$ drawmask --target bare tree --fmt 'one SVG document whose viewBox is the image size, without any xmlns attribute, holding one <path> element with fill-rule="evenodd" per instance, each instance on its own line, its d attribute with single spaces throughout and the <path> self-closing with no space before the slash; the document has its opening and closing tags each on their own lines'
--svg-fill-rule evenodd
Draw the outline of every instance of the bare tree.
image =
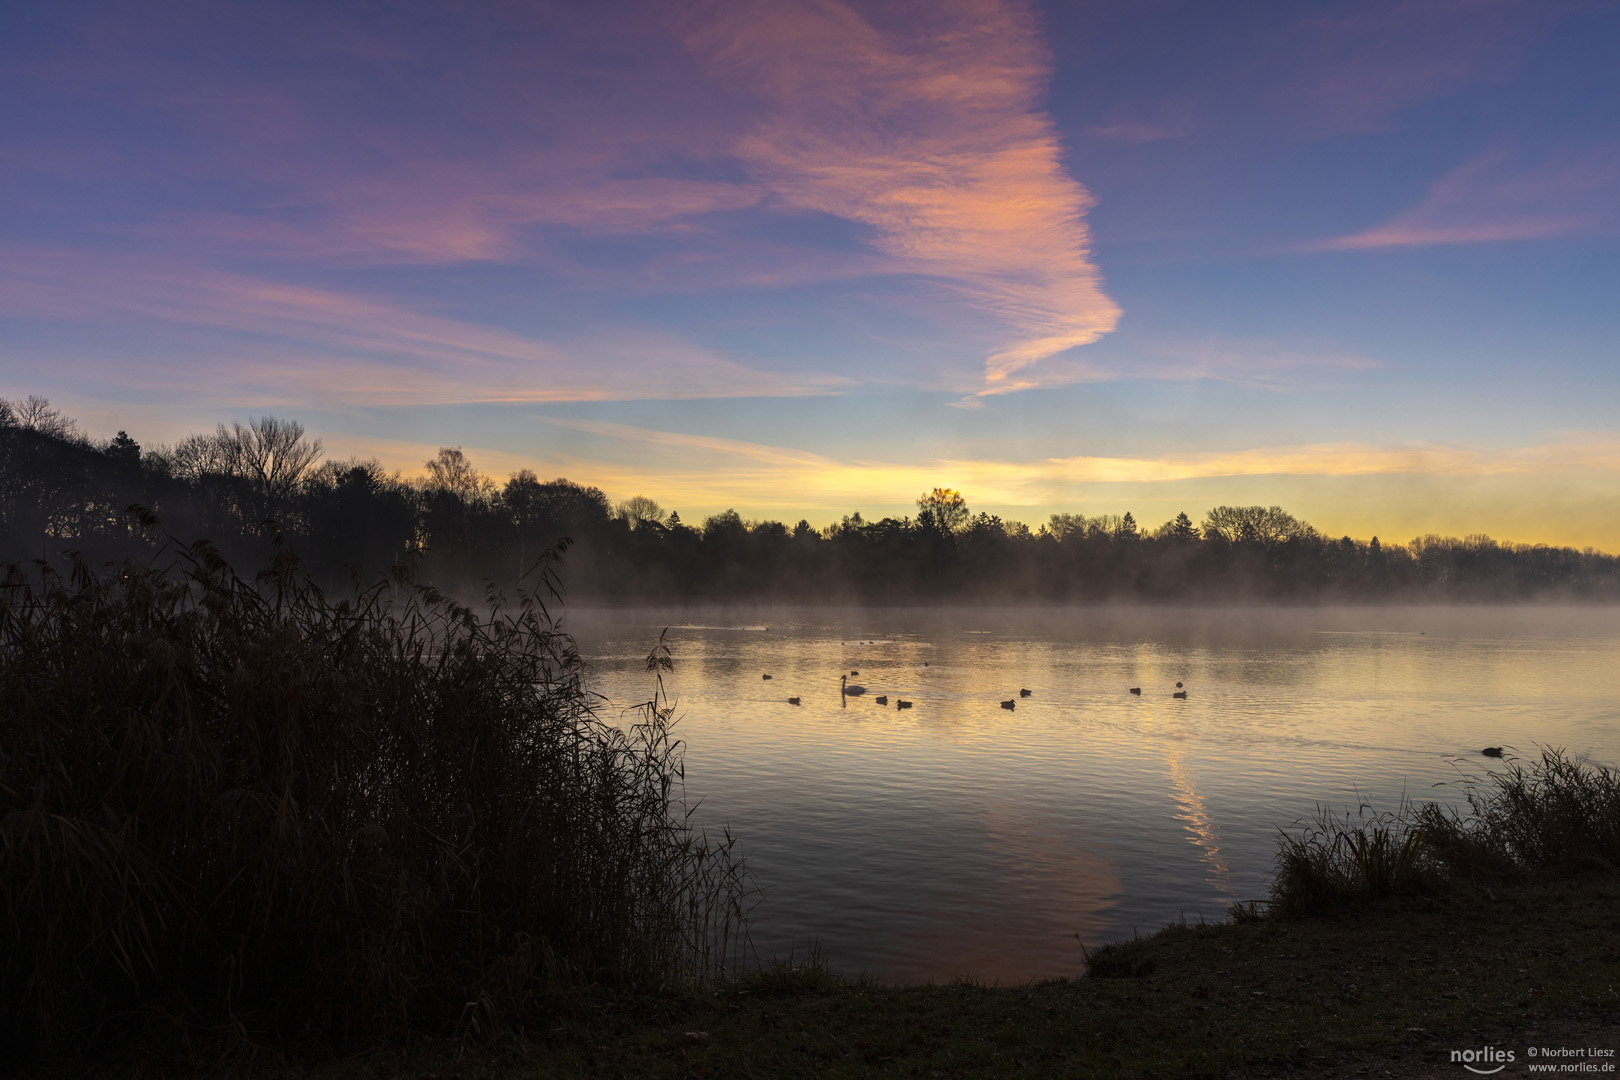
<svg viewBox="0 0 1620 1080">
<path fill-rule="evenodd" d="M 1060 541 L 1092 539 L 1130 540 L 1139 536 L 1135 518 L 1128 512 L 1122 516 L 1106 514 L 1090 517 L 1075 513 L 1060 513 L 1051 515 L 1046 529 Z"/>
<path fill-rule="evenodd" d="M 968 525 L 971 515 L 964 497 L 956 489 L 937 488 L 918 496 L 916 504 L 919 510 L 918 521 L 925 527 L 931 527 L 946 536 L 960 531 Z"/>
<path fill-rule="evenodd" d="M 424 463 L 428 474 L 422 481 L 427 541 L 443 553 L 452 553 L 463 559 L 473 558 L 479 537 L 474 518 L 494 507 L 496 490 L 494 482 L 478 470 L 459 447 L 442 447 L 435 458 Z M 506 496 L 520 500 L 519 489 L 535 484 L 533 476 L 519 473 L 508 483 Z M 530 501 L 523 511 L 527 515 L 534 504 Z"/>
<path fill-rule="evenodd" d="M 486 498 L 495 491 L 493 481 L 479 472 L 467 458 L 460 447 L 445 447 L 440 449 L 436 458 L 424 463 L 428 473 L 424 486 L 431 492 L 453 495 L 464 502 L 472 502 Z M 528 473 L 531 480 L 534 474 Z"/>
<path fill-rule="evenodd" d="M 37 395 L 29 395 L 26 399 L 14 400 L 0 398 L 0 427 L 16 427 L 43 435 L 72 440 L 79 435 L 77 423 L 51 406 L 48 399 Z"/>
<path fill-rule="evenodd" d="M 1239 507 L 1219 506 L 1208 511 L 1203 528 L 1204 538 L 1233 542 L 1254 542 L 1269 548 L 1290 540 L 1306 538 L 1315 532 L 1311 527 L 1277 506 L 1266 507 L 1258 506 Z"/>
<path fill-rule="evenodd" d="M 233 422 L 229 438 L 237 448 L 236 453 L 241 469 L 257 494 L 264 518 L 279 517 L 290 505 L 299 485 L 311 468 L 319 459 L 324 447 L 318 439 L 305 439 L 305 429 L 297 422 L 266 416 L 250 420 L 246 427 Z"/>
<path fill-rule="evenodd" d="M 248 423 L 219 424 L 214 432 L 191 435 L 159 453 L 176 476 L 198 483 L 213 476 L 237 481 L 236 509 L 245 526 L 280 517 L 289 510 L 300 485 L 325 449 L 319 439 L 306 439 L 304 428 L 298 422 L 267 416 L 250 419 Z"/>
<path fill-rule="evenodd" d="M 661 525 L 666 517 L 666 513 L 657 502 L 647 496 L 637 495 L 618 503 L 614 510 L 616 516 L 625 521 L 634 529 L 650 524 Z"/>
</svg>

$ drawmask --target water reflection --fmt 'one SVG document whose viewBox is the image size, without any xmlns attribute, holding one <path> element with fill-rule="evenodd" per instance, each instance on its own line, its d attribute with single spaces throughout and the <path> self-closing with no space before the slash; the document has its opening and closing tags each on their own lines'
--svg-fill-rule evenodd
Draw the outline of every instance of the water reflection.
<svg viewBox="0 0 1620 1080">
<path fill-rule="evenodd" d="M 1457 768 L 1483 770 L 1480 746 L 1555 744 L 1611 762 L 1620 757 L 1620 707 L 1605 698 L 1594 675 L 1620 667 L 1620 614 L 1608 609 L 1373 609 L 1297 611 L 746 611 L 573 613 L 570 618 L 601 693 L 618 706 L 646 700 L 651 690 L 641 660 L 666 625 L 677 666 L 666 682 L 683 716 L 689 794 L 701 798 L 699 821 L 732 824 L 767 894 L 756 914 L 755 941 L 767 954 L 818 943 L 839 968 L 907 980 L 957 976 L 1013 980 L 1078 972 L 1079 945 L 1189 917 L 1221 918 L 1229 901 L 1263 896 L 1279 826 L 1309 815 L 1317 803 L 1395 805 L 1404 794 L 1454 799 Z M 868 692 L 843 704 L 838 679 L 854 669 Z M 998 707 L 1023 687 L 1036 691 L 1010 711 Z M 1187 701 L 1169 697 L 1178 679 L 1190 689 Z"/>
<path fill-rule="evenodd" d="M 1200 849 L 1202 860 L 1209 866 L 1211 873 L 1205 880 L 1222 895 L 1233 896 L 1230 886 L 1230 871 L 1222 855 L 1220 836 L 1216 825 L 1194 783 L 1194 778 L 1185 765 L 1183 744 L 1177 740 L 1167 745 L 1166 759 L 1171 787 L 1176 796 L 1180 810 L 1177 816 L 1184 824 L 1193 843 Z"/>
</svg>

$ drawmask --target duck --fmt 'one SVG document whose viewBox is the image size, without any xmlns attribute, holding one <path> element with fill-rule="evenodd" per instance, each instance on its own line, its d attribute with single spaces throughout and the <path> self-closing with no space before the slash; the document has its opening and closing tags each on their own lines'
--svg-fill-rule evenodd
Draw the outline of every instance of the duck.
<svg viewBox="0 0 1620 1080">
<path fill-rule="evenodd" d="M 1182 689 L 1183 683 L 1179 681 L 1175 684 L 1177 689 Z"/>
<path fill-rule="evenodd" d="M 1484 756 L 1494 758 L 1502 758 L 1504 755 L 1502 747 L 1486 747 L 1479 752 Z"/>
<path fill-rule="evenodd" d="M 1131 687 L 1128 692 L 1133 695 L 1140 696 L 1142 693 L 1142 687 Z"/>
<path fill-rule="evenodd" d="M 1015 709 L 1016 705 L 1016 700 L 1008 700 L 1000 702 L 1000 707 L 1004 709 L 1011 710 Z"/>
<path fill-rule="evenodd" d="M 762 675 L 762 680 L 771 680 L 772 676 L 768 673 Z"/>
<path fill-rule="evenodd" d="M 841 693 L 845 695 L 858 695 L 863 694 L 867 691 L 864 686 L 847 683 L 848 676 L 841 676 Z"/>
<path fill-rule="evenodd" d="M 850 670 L 850 676 L 852 677 L 860 675 L 858 670 Z"/>
<path fill-rule="evenodd" d="M 888 704 L 888 700 L 887 696 L 879 696 L 874 699 L 876 703 L 881 706 L 885 706 Z"/>
<path fill-rule="evenodd" d="M 1178 699 L 1187 699 L 1188 695 L 1185 690 L 1173 692 L 1172 697 Z"/>
<path fill-rule="evenodd" d="M 796 696 L 787 699 L 788 704 L 796 706 L 801 705 L 801 698 Z"/>
<path fill-rule="evenodd" d="M 903 700 L 897 700 L 897 709 L 907 709 L 913 707 L 913 702 L 901 699 Z"/>
</svg>

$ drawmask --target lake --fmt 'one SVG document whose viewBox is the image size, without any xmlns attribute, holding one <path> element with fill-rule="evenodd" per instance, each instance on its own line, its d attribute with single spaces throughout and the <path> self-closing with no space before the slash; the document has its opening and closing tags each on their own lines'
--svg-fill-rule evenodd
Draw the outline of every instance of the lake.
<svg viewBox="0 0 1620 1080">
<path fill-rule="evenodd" d="M 1356 608 L 722 609 L 570 611 L 565 625 L 578 639 L 608 719 L 652 694 L 644 659 L 666 625 L 676 668 L 666 679 L 686 745 L 686 792 L 704 826 L 730 825 L 764 894 L 752 920 L 752 942 L 763 956 L 803 955 L 814 941 L 836 970 L 900 982 L 967 976 L 1001 983 L 1078 974 L 1082 946 L 1156 929 L 1177 918 L 1221 920 L 1230 901 L 1264 897 L 1279 832 L 1317 807 L 1396 809 L 1402 798 L 1459 800 L 1459 780 L 1497 766 L 1477 751 L 1498 744 L 1532 756 L 1540 745 L 1563 747 L 1610 765 L 1620 760 L 1620 709 L 1610 681 L 1620 669 L 1620 609 L 1567 607 Z M 841 699 L 838 678 L 855 670 L 867 694 Z"/>
</svg>

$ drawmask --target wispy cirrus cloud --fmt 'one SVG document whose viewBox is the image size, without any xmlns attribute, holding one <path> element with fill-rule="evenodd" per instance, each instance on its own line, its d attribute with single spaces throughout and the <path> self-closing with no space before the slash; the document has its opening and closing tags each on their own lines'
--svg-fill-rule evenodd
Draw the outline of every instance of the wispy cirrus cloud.
<svg viewBox="0 0 1620 1080">
<path fill-rule="evenodd" d="M 1353 251 L 1374 249 L 1541 239 L 1612 230 L 1620 213 L 1620 147 L 1610 145 L 1554 155 L 1532 166 L 1513 161 L 1503 150 L 1490 151 L 1462 164 L 1435 181 L 1422 201 L 1411 209 L 1368 229 L 1307 244 L 1306 250 Z"/>
<path fill-rule="evenodd" d="M 1054 125 L 1042 104 L 1053 65 L 1025 0 L 954 0 L 931 6 L 827 0 L 717 0 L 676 13 L 649 4 L 632 20 L 546 7 L 494 17 L 471 12 L 447 41 L 428 40 L 432 26 L 410 19 L 367 27 L 322 21 L 319 47 L 270 21 L 205 7 L 190 36 L 228 49 L 266 35 L 313 75 L 297 82 L 225 57 L 187 69 L 136 55 L 165 56 L 163 37 L 135 23 L 107 30 L 106 65 L 58 73 L 75 81 L 103 78 L 156 107 L 186 118 L 200 148 L 186 167 L 195 174 L 231 178 L 255 196 L 237 205 L 176 203 L 156 219 L 120 222 L 109 229 L 177 257 L 226 265 L 242 260 L 284 259 L 289 280 L 307 269 L 495 264 L 546 272 L 576 292 L 611 288 L 623 306 L 651 293 L 786 289 L 849 282 L 850 325 L 879 328 L 860 352 L 872 377 L 991 395 L 1095 376 L 1070 350 L 1108 334 L 1120 317 L 1091 255 L 1088 191 L 1066 171 Z M 883 362 L 886 326 L 931 326 L 952 346 L 921 365 L 908 353 Z M 433 106 L 402 112 L 389 95 L 431 96 Z M 817 214 L 846 223 L 823 228 Z"/>
<path fill-rule="evenodd" d="M 1369 3 L 1304 17 L 1291 34 L 1292 53 L 1305 61 L 1300 79 L 1290 81 L 1290 107 L 1309 109 L 1315 124 L 1333 133 L 1360 132 L 1386 127 L 1400 113 L 1420 103 L 1456 94 L 1475 84 L 1506 79 L 1546 25 L 1549 5 L 1515 0 L 1400 0 L 1394 3 Z"/>
<path fill-rule="evenodd" d="M 745 364 L 671 337 L 627 330 L 602 331 L 586 341 L 550 342 L 513 331 L 439 315 L 397 300 L 193 266 L 183 261 L 143 256 L 108 256 L 36 249 L 0 249 L 0 310 L 16 315 L 148 328 L 156 349 L 166 328 L 205 334 L 191 349 L 202 358 L 193 365 L 177 360 L 127 373 L 147 387 L 165 379 L 178 394 L 259 394 L 274 400 L 320 400 L 339 405 L 442 404 L 460 402 L 541 402 L 787 396 L 833 392 L 848 384 L 846 378 L 809 373 L 783 374 Z M 80 378 L 117 380 L 125 376 L 122 366 L 106 372 L 83 371 Z"/>
<path fill-rule="evenodd" d="M 895 270 L 939 279 L 1000 321 L 1009 338 L 986 359 L 979 394 L 995 394 L 1074 380 L 1085 367 L 1053 359 L 1114 329 L 1121 312 L 1103 290 L 1085 219 L 1093 198 L 1065 169 L 1052 121 L 1039 106 L 1051 65 L 1027 7 L 999 0 L 961 0 L 913 10 L 916 20 L 902 30 L 880 27 L 841 2 L 737 3 L 693 24 L 688 38 L 695 52 L 765 102 L 768 114 L 737 142 L 735 152 L 779 207 L 828 213 L 871 228 L 871 244 L 893 259 Z"/>
<path fill-rule="evenodd" d="M 201 246 L 219 251 L 249 251 L 327 263 L 440 265 L 467 262 L 515 262 L 533 259 L 536 244 L 525 230 L 561 226 L 599 236 L 677 234 L 702 215 L 748 209 L 758 204 L 765 192 L 748 184 L 659 177 L 627 179 L 561 175 L 537 165 L 416 162 L 409 177 L 360 177 L 326 182 L 321 193 L 319 213 L 268 211 L 254 214 L 207 212 L 173 214 L 160 224 L 135 231 L 194 249 Z"/>
<path fill-rule="evenodd" d="M 1190 129 L 1185 127 L 1160 125 L 1141 123 L 1116 123 L 1090 126 L 1086 129 L 1087 133 L 1095 137 L 1130 142 L 1154 142 L 1180 138 L 1188 134 Z"/>
</svg>

